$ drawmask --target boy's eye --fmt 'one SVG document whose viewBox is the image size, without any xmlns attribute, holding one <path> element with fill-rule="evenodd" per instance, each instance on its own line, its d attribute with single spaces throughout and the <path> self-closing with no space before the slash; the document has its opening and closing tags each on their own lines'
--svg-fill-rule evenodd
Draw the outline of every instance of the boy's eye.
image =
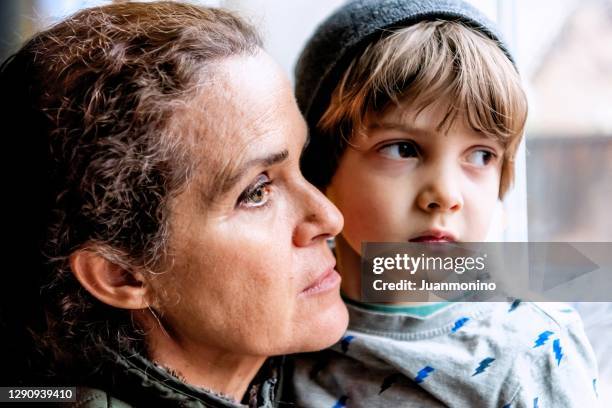
<svg viewBox="0 0 612 408">
<path fill-rule="evenodd" d="M 492 152 L 487 150 L 476 150 L 472 152 L 468 155 L 467 161 L 470 163 L 479 167 L 484 167 L 490 163 L 496 155 Z"/>
<path fill-rule="evenodd" d="M 270 186 L 272 182 L 266 174 L 260 174 L 255 181 L 255 182 L 245 189 L 238 199 L 238 206 L 248 207 L 246 208 L 260 207 L 264 205 L 268 202 L 271 187 Z"/>
<path fill-rule="evenodd" d="M 379 149 L 379 152 L 384 156 L 391 159 L 398 160 L 409 158 L 419 158 L 419 152 L 418 148 L 414 142 L 407 141 L 403 141 L 390 144 L 386 145 Z"/>
</svg>

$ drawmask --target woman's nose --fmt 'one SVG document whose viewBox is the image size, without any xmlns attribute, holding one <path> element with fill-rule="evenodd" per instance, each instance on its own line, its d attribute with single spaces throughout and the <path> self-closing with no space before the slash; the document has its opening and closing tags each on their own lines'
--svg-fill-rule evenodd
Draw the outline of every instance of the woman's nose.
<svg viewBox="0 0 612 408">
<path fill-rule="evenodd" d="M 304 216 L 297 226 L 294 232 L 293 241 L 296 246 L 307 246 L 313 243 L 326 240 L 339 234 L 343 227 L 344 221 L 343 216 L 335 205 L 322 193 L 317 188 L 310 184 L 305 182 L 305 186 L 303 192 L 300 202 L 303 207 L 303 212 Z"/>
</svg>

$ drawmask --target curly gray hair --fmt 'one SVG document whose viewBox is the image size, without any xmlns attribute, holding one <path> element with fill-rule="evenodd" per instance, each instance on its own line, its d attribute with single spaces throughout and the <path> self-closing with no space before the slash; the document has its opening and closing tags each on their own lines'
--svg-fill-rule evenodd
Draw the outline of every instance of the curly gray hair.
<svg viewBox="0 0 612 408">
<path fill-rule="evenodd" d="M 169 201 L 189 182 L 194 166 L 188 144 L 172 133 L 173 114 L 177 105 L 189 99 L 207 71 L 217 60 L 235 55 L 253 55 L 261 46 L 261 40 L 253 28 L 229 12 L 173 2 L 115 4 L 83 10 L 34 37 L 2 66 L 2 88 L 8 105 L 2 115 L 9 121 L 26 115 L 25 127 L 17 137 L 17 148 L 34 158 L 41 168 L 23 167 L 18 179 L 27 200 L 37 204 L 26 234 L 35 261 L 27 274 L 36 274 L 38 302 L 44 317 L 40 326 L 30 330 L 38 335 L 37 341 L 58 370 L 75 360 L 84 361 L 94 356 L 98 347 L 136 348 L 143 338 L 127 311 L 113 308 L 98 301 L 83 289 L 70 271 L 69 256 L 76 250 L 91 248 L 122 267 L 158 271 L 165 264 L 169 234 Z"/>
</svg>

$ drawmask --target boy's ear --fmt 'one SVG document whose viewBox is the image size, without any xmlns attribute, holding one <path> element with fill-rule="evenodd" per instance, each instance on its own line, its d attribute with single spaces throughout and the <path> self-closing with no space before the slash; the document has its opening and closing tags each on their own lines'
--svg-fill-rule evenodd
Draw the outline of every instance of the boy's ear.
<svg viewBox="0 0 612 408">
<path fill-rule="evenodd" d="M 142 272 L 130 272 L 91 249 L 81 249 L 71 254 L 69 261 L 72 272 L 81 285 L 93 296 L 105 304 L 124 309 L 142 309 L 150 306 L 147 297 L 147 286 Z"/>
</svg>

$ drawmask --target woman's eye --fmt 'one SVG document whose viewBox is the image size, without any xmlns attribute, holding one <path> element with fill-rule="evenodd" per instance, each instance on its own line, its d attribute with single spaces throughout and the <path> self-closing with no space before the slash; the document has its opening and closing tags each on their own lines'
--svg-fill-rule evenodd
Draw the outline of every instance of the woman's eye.
<svg viewBox="0 0 612 408">
<path fill-rule="evenodd" d="M 382 155 L 388 158 L 396 160 L 419 157 L 419 151 L 417 146 L 412 142 L 397 142 L 382 147 L 378 150 Z"/>
<path fill-rule="evenodd" d="M 478 150 L 471 152 L 468 156 L 468 162 L 479 167 L 484 167 L 490 163 L 494 158 L 495 154 L 490 151 L 486 150 Z"/>
<path fill-rule="evenodd" d="M 239 197 L 238 204 L 240 206 L 252 208 L 253 207 L 260 207 L 264 205 L 268 202 L 272 182 L 266 174 L 262 174 L 257 177 L 254 183 L 249 186 Z"/>
</svg>

